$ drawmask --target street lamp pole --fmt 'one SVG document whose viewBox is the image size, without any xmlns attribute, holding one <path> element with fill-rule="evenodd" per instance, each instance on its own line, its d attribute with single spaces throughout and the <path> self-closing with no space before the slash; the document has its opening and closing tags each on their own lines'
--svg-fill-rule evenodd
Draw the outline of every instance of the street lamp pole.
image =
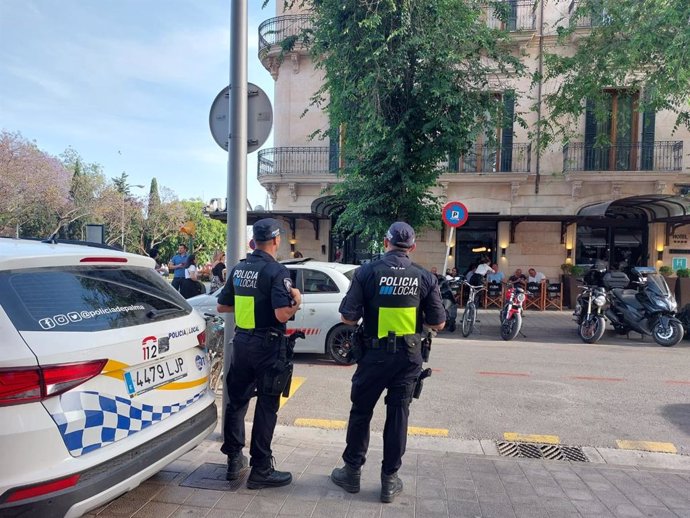
<svg viewBox="0 0 690 518">
<path fill-rule="evenodd" d="M 138 188 L 144 188 L 144 185 L 136 184 L 138 185 L 125 185 L 123 189 L 122 195 L 121 218 L 121 248 L 123 252 L 126 251 L 125 246 L 125 205 L 127 192 L 131 187 Z"/>
</svg>

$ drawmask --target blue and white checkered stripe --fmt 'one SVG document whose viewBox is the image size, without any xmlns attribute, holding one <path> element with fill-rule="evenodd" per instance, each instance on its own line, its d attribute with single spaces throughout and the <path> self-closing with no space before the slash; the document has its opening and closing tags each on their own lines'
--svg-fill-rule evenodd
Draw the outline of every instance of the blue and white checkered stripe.
<svg viewBox="0 0 690 518">
<path fill-rule="evenodd" d="M 60 398 L 62 412 L 51 415 L 56 423 L 69 452 L 73 456 L 79 456 L 122 439 L 167 418 L 192 404 L 204 395 L 204 390 L 185 402 L 161 406 L 154 406 L 146 404 L 138 405 L 128 398 L 106 395 L 91 391 L 65 393 Z"/>
</svg>

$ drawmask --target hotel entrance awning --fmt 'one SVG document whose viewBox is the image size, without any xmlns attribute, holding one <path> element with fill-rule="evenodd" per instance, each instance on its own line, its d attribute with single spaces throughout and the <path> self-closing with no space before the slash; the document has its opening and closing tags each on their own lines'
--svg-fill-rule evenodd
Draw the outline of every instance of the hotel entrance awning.
<svg viewBox="0 0 690 518">
<path fill-rule="evenodd" d="M 623 198 L 611 201 L 603 202 L 582 208 L 577 215 L 581 217 L 591 217 L 627 219 L 643 216 L 651 223 L 656 222 L 679 223 L 685 222 L 690 224 L 690 198 L 672 195 L 643 195 Z"/>
</svg>

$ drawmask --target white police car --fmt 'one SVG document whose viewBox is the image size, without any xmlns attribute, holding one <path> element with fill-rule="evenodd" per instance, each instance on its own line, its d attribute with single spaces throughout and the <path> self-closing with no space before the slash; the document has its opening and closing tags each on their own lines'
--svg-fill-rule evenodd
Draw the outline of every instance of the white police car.
<svg viewBox="0 0 690 518">
<path fill-rule="evenodd" d="M 204 342 L 204 321 L 154 269 L 153 259 L 101 247 L 0 238 L 0 437 L 0 516 L 79 516 L 133 488 L 203 440 L 214 428 L 218 416 L 213 397 L 208 388 L 208 362 Z"/>
<path fill-rule="evenodd" d="M 302 305 L 294 318 L 287 322 L 287 334 L 300 330 L 305 333 L 305 339 L 296 340 L 295 353 L 326 353 L 337 362 L 343 364 L 349 363 L 346 356 L 350 346 L 350 339 L 353 328 L 342 323 L 338 310 L 358 266 L 356 265 L 316 261 L 309 258 L 282 261 L 291 273 L 293 284 L 302 294 Z M 217 300 L 220 290 L 213 293 L 199 295 L 188 299 L 189 303 L 201 313 L 216 314 Z"/>
</svg>

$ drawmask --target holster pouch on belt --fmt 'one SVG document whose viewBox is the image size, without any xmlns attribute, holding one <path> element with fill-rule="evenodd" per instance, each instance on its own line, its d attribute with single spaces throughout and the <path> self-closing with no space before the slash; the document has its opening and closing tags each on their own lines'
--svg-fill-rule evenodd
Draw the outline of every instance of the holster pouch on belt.
<svg viewBox="0 0 690 518">
<path fill-rule="evenodd" d="M 425 338 L 422 339 L 421 344 L 421 350 L 422 358 L 423 362 L 428 362 L 430 354 L 431 349 L 432 337 L 432 333 L 428 332 Z"/>
<path fill-rule="evenodd" d="M 416 381 L 413 394 L 413 398 L 419 399 L 423 389 L 423 380 L 431 376 L 432 372 L 431 368 L 428 368 L 421 371 Z"/>
<path fill-rule="evenodd" d="M 396 335 L 394 331 L 389 331 L 387 337 L 387 343 L 386 348 L 387 352 L 393 354 L 397 352 L 397 340 Z"/>
<path fill-rule="evenodd" d="M 410 334 L 408 335 L 404 335 L 403 338 L 407 348 L 408 357 L 413 360 L 421 354 L 422 340 L 420 334 Z"/>
<path fill-rule="evenodd" d="M 364 333 L 363 326 L 357 325 L 351 336 L 350 343 L 350 348 L 347 354 L 347 360 L 357 362 L 361 360 L 364 354 Z"/>
<path fill-rule="evenodd" d="M 272 367 L 265 374 L 262 383 L 262 393 L 266 395 L 275 396 L 283 395 L 288 398 L 290 389 L 293 370 L 292 358 L 294 353 L 294 347 L 296 339 L 306 337 L 302 331 L 298 331 L 289 336 L 285 336 L 279 333 L 278 338 L 280 342 L 280 346 L 278 358 Z M 267 340 L 274 340 L 273 332 L 267 333 Z"/>
</svg>

